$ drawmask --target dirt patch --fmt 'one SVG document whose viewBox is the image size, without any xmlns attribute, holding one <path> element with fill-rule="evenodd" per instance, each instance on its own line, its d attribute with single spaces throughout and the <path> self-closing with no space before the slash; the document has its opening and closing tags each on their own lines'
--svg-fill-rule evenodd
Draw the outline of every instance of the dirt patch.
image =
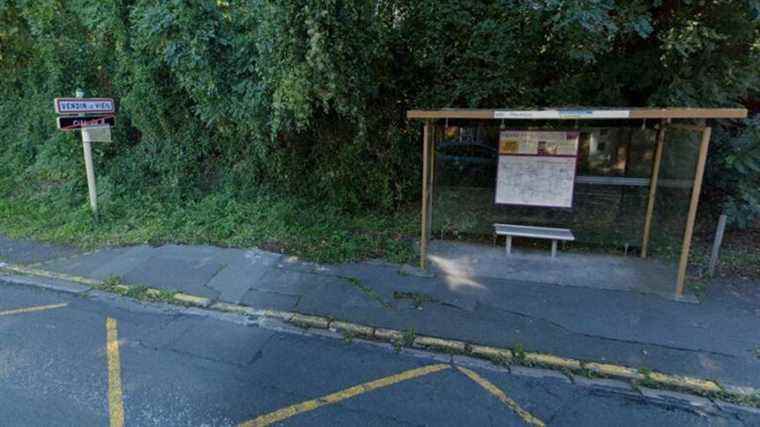
<svg viewBox="0 0 760 427">
<path fill-rule="evenodd" d="M 286 246 L 282 243 L 278 241 L 274 240 L 268 240 L 258 245 L 258 248 L 265 251 L 282 254 L 286 253 Z"/>
<path fill-rule="evenodd" d="M 726 234 L 721 250 L 720 261 L 718 267 L 718 274 L 722 277 L 731 277 L 754 280 L 760 280 L 760 230 L 744 230 L 740 231 L 733 231 Z"/>
</svg>

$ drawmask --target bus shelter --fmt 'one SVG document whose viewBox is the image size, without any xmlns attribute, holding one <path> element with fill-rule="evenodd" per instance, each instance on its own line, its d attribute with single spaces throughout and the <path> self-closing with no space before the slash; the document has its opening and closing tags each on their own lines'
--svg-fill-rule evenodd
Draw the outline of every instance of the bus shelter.
<svg viewBox="0 0 760 427">
<path fill-rule="evenodd" d="M 530 205 L 550 208 L 573 209 L 573 187 L 579 183 L 592 184 L 605 184 L 613 178 L 594 176 L 578 176 L 579 136 L 585 128 L 640 128 L 653 134 L 652 145 L 647 154 L 651 168 L 645 176 L 633 178 L 614 178 L 627 185 L 639 185 L 645 189 L 643 216 L 640 232 L 639 256 L 645 259 L 649 255 L 657 193 L 662 172 L 667 167 L 663 165 L 663 149 L 669 142 L 668 135 L 674 132 L 689 133 L 694 141 L 685 147 L 694 153 L 693 174 L 683 187 L 691 191 L 684 211 L 685 221 L 681 236 L 674 290 L 676 296 L 683 295 L 699 200 L 711 136 L 711 127 L 714 120 L 747 118 L 746 109 L 722 108 L 574 108 L 568 109 L 517 110 L 507 109 L 496 110 L 474 109 L 412 110 L 407 112 L 407 119 L 423 121 L 421 234 L 420 239 L 420 266 L 424 271 L 429 269 L 429 247 L 434 205 L 433 200 L 435 176 L 436 149 L 450 143 L 445 140 L 450 126 L 484 126 L 499 127 L 498 164 L 493 203 L 502 206 Z M 508 236 L 507 253 L 512 242 Z"/>
</svg>

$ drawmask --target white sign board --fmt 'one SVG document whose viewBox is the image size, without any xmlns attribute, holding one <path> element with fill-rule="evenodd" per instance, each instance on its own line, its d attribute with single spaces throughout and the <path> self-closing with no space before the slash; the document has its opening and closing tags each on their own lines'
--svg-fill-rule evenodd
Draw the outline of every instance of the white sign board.
<svg viewBox="0 0 760 427">
<path fill-rule="evenodd" d="M 95 126 L 93 127 L 84 127 L 81 129 L 82 141 L 85 142 L 112 142 L 111 133 L 111 126 Z"/>
<path fill-rule="evenodd" d="M 114 103 L 113 99 L 107 98 L 55 98 L 54 103 L 56 113 L 61 114 L 94 113 L 114 113 Z"/>
<path fill-rule="evenodd" d="M 549 207 L 572 207 L 578 148 L 578 132 L 502 131 L 500 137 L 500 142 L 495 201 L 496 204 L 504 204 Z"/>
<path fill-rule="evenodd" d="M 605 110 L 570 109 L 566 110 L 512 110 L 494 111 L 494 119 L 622 119 L 629 118 L 630 114 L 630 110 Z"/>
</svg>

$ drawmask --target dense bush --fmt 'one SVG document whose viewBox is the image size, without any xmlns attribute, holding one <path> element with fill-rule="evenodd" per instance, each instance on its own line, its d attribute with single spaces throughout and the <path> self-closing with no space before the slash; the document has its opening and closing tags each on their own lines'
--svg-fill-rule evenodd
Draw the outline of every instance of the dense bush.
<svg viewBox="0 0 760 427">
<path fill-rule="evenodd" d="M 760 62 L 759 3 L 754 0 L 592 0 L 193 0 L 0 0 L 0 167 L 5 190 L 44 196 L 61 203 L 84 204 L 81 154 L 76 135 L 55 131 L 52 99 L 85 88 L 88 95 L 118 98 L 119 110 L 113 143 L 96 146 L 100 193 L 105 200 L 122 200 L 136 193 L 156 193 L 164 200 L 191 201 L 213 191 L 240 195 L 272 190 L 327 202 L 344 210 L 393 207 L 418 195 L 419 129 L 404 119 L 404 111 L 412 107 L 537 107 L 559 105 L 625 105 L 734 106 L 757 95 Z M 759 143 L 755 126 L 751 132 L 727 131 L 719 144 L 741 150 L 716 149 L 711 178 L 728 172 L 731 178 L 709 181 L 735 213 L 747 216 L 757 212 L 758 163 L 754 161 Z"/>
</svg>

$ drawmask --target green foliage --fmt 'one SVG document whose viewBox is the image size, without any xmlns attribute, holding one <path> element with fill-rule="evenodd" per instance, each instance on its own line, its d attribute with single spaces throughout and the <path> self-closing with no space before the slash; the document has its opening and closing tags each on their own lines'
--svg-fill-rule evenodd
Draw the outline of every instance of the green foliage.
<svg viewBox="0 0 760 427">
<path fill-rule="evenodd" d="M 282 252 L 320 262 L 343 262 L 357 259 L 384 258 L 397 263 L 409 262 L 414 256 L 411 243 L 402 237 L 418 233 L 418 225 L 408 213 L 394 214 L 368 214 L 347 216 L 330 206 L 314 206 L 300 200 L 264 194 L 253 195 L 245 200 L 238 200 L 229 195 L 214 193 L 202 199 L 184 202 L 178 202 L 151 195 L 112 199 L 105 205 L 99 223 L 93 222 L 87 205 L 74 206 L 63 210 L 46 195 L 35 198 L 0 197 L 0 228 L 4 235 L 16 238 L 31 237 L 77 245 L 89 249 L 105 245 L 157 244 L 168 242 L 183 244 L 211 244 L 221 246 L 260 247 L 277 252 Z"/>
<path fill-rule="evenodd" d="M 80 87 L 88 96 L 116 97 L 119 111 L 112 143 L 96 144 L 95 156 L 105 233 L 126 225 L 143 230 L 148 240 L 174 238 L 164 227 L 177 226 L 182 239 L 229 242 L 245 227 L 257 228 L 238 241 L 268 240 L 266 235 L 291 244 L 299 239 L 246 220 L 248 214 L 270 223 L 250 209 L 293 216 L 282 204 L 333 227 L 352 215 L 360 222 L 376 217 L 365 212 L 391 212 L 419 196 L 419 128 L 403 118 L 409 108 L 583 105 L 633 105 L 730 106 L 758 94 L 760 43 L 758 39 L 758 2 L 754 0 L 681 1 L 479 0 L 227 0 L 144 0 L 60 1 L 0 0 L 0 188 L 6 213 L 19 211 L 11 203 L 29 203 L 49 215 L 61 215 L 59 234 L 92 233 L 85 211 L 86 189 L 77 134 L 56 131 L 51 103 L 55 96 L 70 96 Z M 745 221 L 758 211 L 752 162 L 757 139 L 756 125 L 749 123 L 740 135 L 727 132 L 719 145 L 740 150 L 722 149 L 710 176 L 725 174 L 731 179 L 717 185 L 738 222 Z M 330 232 L 310 234 L 321 243 L 303 242 L 310 248 L 339 242 L 340 252 L 363 241 Z M 200 209 L 211 209 L 219 223 L 209 227 Z"/>
<path fill-rule="evenodd" d="M 712 159 L 711 175 L 708 176 L 709 189 L 715 193 L 714 198 L 723 201 L 720 206 L 732 223 L 743 228 L 751 225 L 752 221 L 760 216 L 760 118 L 748 119 L 740 126 L 728 129 L 720 129 L 715 137 L 715 147 Z"/>
</svg>

